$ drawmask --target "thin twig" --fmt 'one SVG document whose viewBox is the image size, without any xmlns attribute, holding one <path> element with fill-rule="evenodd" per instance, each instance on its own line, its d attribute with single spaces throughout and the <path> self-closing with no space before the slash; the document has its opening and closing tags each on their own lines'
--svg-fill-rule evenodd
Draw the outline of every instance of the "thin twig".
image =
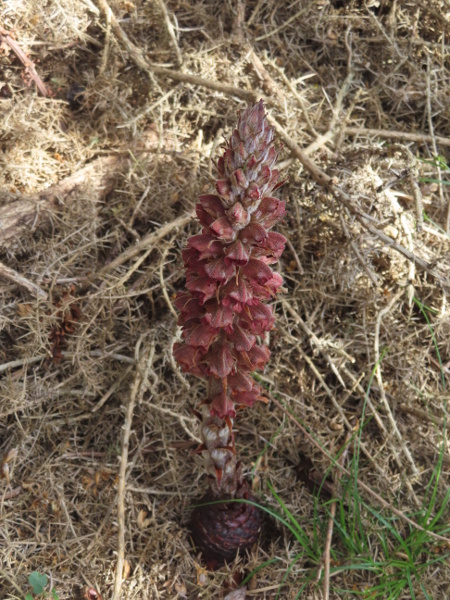
<svg viewBox="0 0 450 600">
<path fill-rule="evenodd" d="M 174 49 L 177 57 L 178 67 L 183 63 L 182 55 L 179 48 L 175 32 L 166 6 L 164 0 L 156 0 L 157 3 L 163 15 L 165 24 Z"/>
<path fill-rule="evenodd" d="M 193 423 L 197 423 L 197 420 L 191 417 L 184 416 L 178 413 L 166 408 L 159 406 L 153 402 L 151 405 L 151 410 L 155 410 L 163 414 L 167 414 L 177 419 L 180 423 L 184 430 L 192 440 L 201 445 L 202 440 L 193 433 L 189 429 L 186 424 L 186 420 Z"/>
<path fill-rule="evenodd" d="M 123 428 L 124 432 L 122 445 L 121 460 L 118 483 L 117 504 L 118 526 L 118 541 L 117 558 L 115 574 L 114 590 L 112 600 L 120 600 L 122 583 L 125 552 L 125 532 L 126 528 L 125 519 L 125 496 L 127 472 L 129 448 L 132 421 L 135 404 L 141 401 L 146 389 L 148 385 L 148 378 L 149 372 L 152 366 L 155 352 L 155 347 L 152 345 L 149 352 L 140 356 L 140 348 L 145 334 L 139 338 L 135 348 L 135 359 L 137 366 L 135 378 L 131 388 L 129 401 L 126 410 L 125 420 Z"/>
<path fill-rule="evenodd" d="M 167 255 L 169 251 L 173 244 L 174 238 L 172 238 L 164 250 L 160 261 L 159 272 L 159 276 L 161 288 L 165 301 L 170 311 L 174 317 L 177 322 L 178 319 L 178 315 L 174 308 L 169 296 L 166 285 L 164 275 L 164 267 Z"/>
<path fill-rule="evenodd" d="M 408 147 L 404 146 L 400 146 L 400 151 L 406 155 L 407 159 L 408 178 L 412 195 L 415 201 L 416 217 L 417 218 L 416 229 L 419 234 L 422 231 L 424 222 L 423 217 L 423 200 L 421 191 L 417 181 L 419 174 L 417 166 L 417 159 Z M 412 247 L 412 242 L 411 231 L 409 235 L 411 242 L 410 246 Z"/>
<path fill-rule="evenodd" d="M 262 82 L 262 86 L 266 93 L 270 95 L 275 94 L 281 107 L 287 106 L 286 98 L 276 81 L 271 77 L 261 60 L 254 50 L 250 45 L 247 45 L 248 54 L 256 73 Z"/>
<path fill-rule="evenodd" d="M 447 419 L 440 418 L 429 412 L 423 410 L 414 406 L 410 406 L 405 403 L 401 403 L 398 407 L 400 411 L 407 414 L 411 414 L 424 420 L 432 423 L 439 427 L 444 427 Z"/>
<path fill-rule="evenodd" d="M 394 295 L 386 307 L 379 311 L 376 321 L 375 329 L 374 344 L 375 362 L 377 366 L 375 374 L 379 388 L 381 401 L 385 410 L 391 429 L 401 446 L 406 457 L 412 468 L 413 474 L 417 475 L 419 471 L 416 466 L 413 458 L 407 446 L 402 437 L 387 400 L 382 379 L 380 364 L 380 347 L 379 343 L 381 322 L 384 316 L 388 314 L 404 294 L 404 290 L 402 289 Z"/>
<path fill-rule="evenodd" d="M 343 102 L 348 92 L 354 77 L 351 65 L 351 61 L 352 53 L 350 45 L 348 41 L 345 42 L 348 50 L 348 62 L 347 75 L 336 97 L 335 105 L 332 110 L 333 114 L 329 124 L 327 132 L 321 135 L 302 151 L 307 155 L 311 155 L 331 140 L 335 133 L 336 126 L 339 120 Z M 349 30 L 346 33 L 346 41 L 349 35 Z"/>
<path fill-rule="evenodd" d="M 111 25 L 110 16 L 108 13 L 105 15 L 106 21 L 106 26 L 104 46 L 102 56 L 101 62 L 99 70 L 99 74 L 103 74 L 106 68 L 108 61 L 109 51 L 111 39 Z"/>
<path fill-rule="evenodd" d="M 92 0 L 81 0 L 87 7 L 90 10 L 97 16 L 99 16 L 100 12 L 98 8 L 93 4 Z"/>
<path fill-rule="evenodd" d="M 419 234 L 422 231 L 424 223 L 423 214 L 423 200 L 421 191 L 416 178 L 415 174 L 411 168 L 408 175 L 411 191 L 413 195 L 415 202 L 416 215 L 417 219 L 416 229 Z"/>
<path fill-rule="evenodd" d="M 45 354 L 40 354 L 40 355 L 19 359 L 0 365 L 0 373 L 4 372 L 4 371 L 18 367 L 24 366 L 30 364 L 43 360 L 49 357 Z"/>
<path fill-rule="evenodd" d="M 16 42 L 9 34 L 7 30 L 0 26 L 0 41 L 8 45 L 13 51 L 25 67 L 31 78 L 35 83 L 39 91 L 44 97 L 48 97 L 48 91 L 35 69 L 34 64 Z"/>
<path fill-rule="evenodd" d="M 299 11 L 288 19 L 284 21 L 281 25 L 270 31 L 256 38 L 255 41 L 261 41 L 275 35 L 292 23 L 296 20 L 303 14 L 309 10 L 316 2 L 316 0 L 313 0 L 305 6 Z"/>
<path fill-rule="evenodd" d="M 144 109 L 122 125 L 117 126 L 118 129 L 129 127 L 135 127 L 140 120 L 145 117 L 161 104 L 169 98 L 178 91 L 179 83 L 178 85 L 169 90 L 168 92 L 159 97 L 156 101 L 149 105 L 144 108 Z"/>
<path fill-rule="evenodd" d="M 330 515 L 328 523 L 326 541 L 323 556 L 324 573 L 323 592 L 324 600 L 329 600 L 330 572 L 330 556 L 334 522 L 336 512 L 338 491 L 339 491 L 339 484 L 343 474 L 341 470 L 337 470 L 334 475 L 334 484 L 333 499 L 330 510 Z M 344 466 L 349 447 L 351 436 L 349 432 L 344 443 L 344 449 L 340 458 L 337 462 L 340 466 Z"/>
<path fill-rule="evenodd" d="M 284 337 L 291 340 L 297 348 L 297 350 L 302 357 L 309 366 L 311 370 L 332 403 L 336 411 L 339 415 L 348 432 L 354 431 L 352 425 L 347 418 L 341 405 L 337 401 L 332 392 L 324 380 L 321 374 L 310 357 L 302 349 L 298 341 L 289 334 L 282 326 L 278 325 L 278 329 L 283 333 Z M 372 465 L 379 474 L 386 479 L 386 475 L 382 468 L 375 460 L 372 456 L 365 443 L 361 441 L 360 444 L 361 449 Z"/>
<path fill-rule="evenodd" d="M 12 577 L 5 571 L 0 567 L 0 576 L 8 581 L 17 591 L 20 595 L 21 598 L 24 597 L 25 592 L 19 587 L 13 577 Z"/>
<path fill-rule="evenodd" d="M 406 237 L 408 244 L 409 249 L 412 253 L 414 249 L 413 232 L 412 221 L 410 221 L 406 213 L 402 212 L 400 215 L 400 223 Z M 407 287 L 409 308 L 411 308 L 415 294 L 414 284 L 415 278 L 415 266 L 414 262 L 410 261 L 409 263 L 408 276 L 408 283 Z"/>
<path fill-rule="evenodd" d="M 111 358 L 118 361 L 133 365 L 135 364 L 135 359 L 126 355 L 121 354 L 117 353 L 100 350 L 93 350 L 90 352 L 90 356 L 106 358 Z M 72 356 L 64 351 L 61 354 L 66 357 Z"/>
<path fill-rule="evenodd" d="M 388 436 L 388 432 L 385 426 L 366 391 L 362 386 L 360 382 L 365 375 L 363 372 L 360 376 L 360 380 L 358 381 L 352 371 L 345 366 L 347 365 L 342 365 L 341 369 L 343 372 L 351 381 L 360 394 L 362 398 L 365 398 L 366 403 L 369 408 L 370 412 L 381 431 L 386 438 Z"/>
<path fill-rule="evenodd" d="M 334 141 L 334 148 L 337 153 L 340 149 L 345 136 L 345 129 L 347 125 L 350 121 L 352 114 L 356 106 L 359 101 L 359 99 L 363 92 L 363 88 L 358 88 L 351 102 L 349 107 L 343 117 L 342 121 L 339 125 L 339 130 Z"/>
<path fill-rule="evenodd" d="M 19 286 L 29 291 L 35 296 L 44 300 L 48 298 L 48 294 L 41 288 L 36 284 L 30 281 L 13 269 L 7 266 L 0 262 L 0 279 L 3 278 L 13 282 Z"/>
<path fill-rule="evenodd" d="M 2 502 L 13 498 L 19 495 L 24 491 L 23 487 L 19 485 L 8 492 L 4 491 L 6 492 L 2 495 Z"/>
<path fill-rule="evenodd" d="M 129 374 L 133 367 L 131 366 L 124 370 L 124 371 L 102 396 L 102 397 L 92 409 L 92 413 L 96 412 L 106 403 L 110 396 L 118 390 L 120 386 L 123 381 Z"/>
<path fill-rule="evenodd" d="M 176 228 L 181 228 L 192 220 L 194 213 L 193 211 L 185 215 L 181 216 L 161 227 L 157 230 L 150 233 L 133 246 L 129 247 L 112 261 L 104 266 L 100 271 L 89 277 L 90 281 L 102 276 L 120 266 L 132 258 L 140 253 L 143 249 L 152 248 L 169 233 Z"/>
<path fill-rule="evenodd" d="M 313 124 L 309 115 L 309 109 L 306 104 L 302 96 L 298 92 L 295 86 L 287 76 L 286 76 L 284 68 L 283 68 L 276 64 L 276 62 L 273 58 L 272 61 L 266 54 L 265 58 L 272 68 L 277 71 L 283 80 L 285 84 L 294 96 L 296 99 L 302 111 L 303 117 L 306 123 L 311 134 L 318 136 L 316 129 Z M 280 93 L 284 96 L 281 91 L 280 89 Z M 252 52 L 255 54 L 255 51 Z"/>
<path fill-rule="evenodd" d="M 328 353 L 326 353 L 324 349 L 325 343 L 320 340 L 301 317 L 295 309 L 286 301 L 282 300 L 283 307 L 289 312 L 296 322 L 310 338 L 311 340 L 324 357 L 343 387 L 346 388 L 346 386 L 342 379 L 342 378 Z M 335 351 L 346 359 L 349 359 L 348 355 L 345 351 L 338 347 L 334 347 Z"/>
<path fill-rule="evenodd" d="M 336 124 L 340 118 L 340 114 L 345 96 L 346 96 L 353 80 L 352 61 L 352 53 L 351 44 L 349 40 L 350 36 L 350 28 L 348 28 L 345 37 L 345 43 L 348 55 L 347 62 L 347 75 L 336 97 L 335 105 L 332 109 L 333 114 L 327 130 L 324 134 L 320 135 L 317 139 L 304 149 L 304 153 L 309 156 L 314 153 L 332 139 L 335 133 Z M 341 127 L 342 128 L 345 121 L 343 121 Z M 359 96 L 359 89 L 357 93 Z"/>
<path fill-rule="evenodd" d="M 289 238 L 289 237 L 286 236 L 286 244 L 290 250 L 293 256 L 298 269 L 299 274 L 302 275 L 304 274 L 304 270 L 297 252 L 296 251 L 292 243 Z"/>
<path fill-rule="evenodd" d="M 261 8 L 261 7 L 265 2 L 267 0 L 258 0 L 258 1 L 249 18 L 247 21 L 247 26 L 249 26 L 252 24 Z"/>
<path fill-rule="evenodd" d="M 151 244 L 146 250 L 133 264 L 121 278 L 116 282 L 114 284 L 115 287 L 120 289 L 140 267 L 142 264 L 153 251 L 153 247 Z M 102 270 L 103 274 L 105 272 L 104 269 L 112 263 L 108 263 Z"/>
<path fill-rule="evenodd" d="M 427 61 L 426 94 L 427 101 L 426 104 L 427 108 L 428 124 L 432 140 L 433 153 L 436 158 L 438 153 L 434 132 L 433 118 L 431 102 L 431 72 L 430 59 L 427 53 Z M 442 173 L 439 164 L 437 164 L 438 182 L 439 195 L 441 200 L 443 206 L 445 202 L 442 182 Z M 450 233 L 450 232 L 447 228 L 447 233 Z"/>
<path fill-rule="evenodd" d="M 439 136 L 434 136 L 423 133 L 417 133 L 402 131 L 375 129 L 360 127 L 345 127 L 344 132 L 345 135 L 357 136 L 358 135 L 375 136 L 387 139 L 409 141 L 422 144 L 427 143 L 431 143 L 435 140 L 437 144 L 444 146 L 450 146 L 450 138 L 447 138 Z"/>
</svg>

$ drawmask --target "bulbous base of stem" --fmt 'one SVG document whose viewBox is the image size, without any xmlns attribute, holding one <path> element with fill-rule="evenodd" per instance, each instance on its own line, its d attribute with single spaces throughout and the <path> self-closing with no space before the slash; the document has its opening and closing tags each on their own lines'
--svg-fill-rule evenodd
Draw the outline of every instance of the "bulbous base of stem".
<svg viewBox="0 0 450 600">
<path fill-rule="evenodd" d="M 262 512 L 258 507 L 238 499 L 232 502 L 227 502 L 228 498 L 218 498 L 209 493 L 200 501 L 204 506 L 197 507 L 192 514 L 191 525 L 192 536 L 196 546 L 201 552 L 206 563 L 211 569 L 233 560 L 239 551 L 243 552 L 248 549 L 258 540 L 262 525 Z M 257 502 L 256 498 L 247 493 L 244 497 L 252 502 Z M 222 501 L 216 504 L 207 504 L 205 503 Z"/>
</svg>

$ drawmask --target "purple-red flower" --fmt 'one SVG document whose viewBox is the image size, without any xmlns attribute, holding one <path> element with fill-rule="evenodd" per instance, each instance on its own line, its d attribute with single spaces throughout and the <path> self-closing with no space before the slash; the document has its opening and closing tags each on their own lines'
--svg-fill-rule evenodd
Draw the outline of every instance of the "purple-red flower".
<svg viewBox="0 0 450 600">
<path fill-rule="evenodd" d="M 270 266 L 277 261 L 283 252 L 286 240 L 282 235 L 269 230 L 285 215 L 285 203 L 270 195 L 280 186 L 278 170 L 274 168 L 277 156 L 273 141 L 274 135 L 265 115 L 263 101 L 244 110 L 219 162 L 215 194 L 201 195 L 196 206 L 197 218 L 203 229 L 201 234 L 191 237 L 182 255 L 186 272 L 186 290 L 179 293 L 174 303 L 180 312 L 179 323 L 182 328 L 182 342 L 174 345 L 174 354 L 183 371 L 212 379 L 215 392 L 208 400 L 211 415 L 221 418 L 234 417 L 236 406 L 252 406 L 256 400 L 263 400 L 262 391 L 251 375 L 252 371 L 263 370 L 271 353 L 263 341 L 264 334 L 272 329 L 274 322 L 273 308 L 265 303 L 275 296 L 283 280 Z"/>
</svg>

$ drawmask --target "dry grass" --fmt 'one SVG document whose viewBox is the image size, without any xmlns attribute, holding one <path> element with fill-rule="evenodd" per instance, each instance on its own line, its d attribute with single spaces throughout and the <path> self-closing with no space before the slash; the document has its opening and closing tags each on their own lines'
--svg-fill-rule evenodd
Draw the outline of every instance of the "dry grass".
<svg viewBox="0 0 450 600">
<path fill-rule="evenodd" d="M 229 133 L 248 91 L 265 98 L 270 112 L 294 144 L 305 149 L 316 166 L 333 178 L 333 187 L 322 185 L 285 146 L 283 168 L 288 180 L 281 193 L 288 202 L 288 216 L 280 229 L 290 241 L 281 263 L 287 293 L 277 302 L 278 327 L 271 337 L 272 362 L 263 378 L 273 396 L 285 402 L 331 456 L 336 456 L 350 431 L 357 427 L 374 366 L 382 359 L 368 398 L 358 477 L 393 507 L 414 518 L 442 447 L 449 366 L 450 321 L 447 301 L 450 246 L 450 204 L 445 163 L 433 164 L 450 146 L 449 62 L 449 2 L 338 0 L 278 2 L 110 1 L 111 18 L 103 0 L 5 1 L 0 10 L 3 26 L 32 60 L 51 97 L 39 96 L 8 44 L 1 44 L 0 228 L 6 209 L 62 180 L 98 158 L 116 155 L 115 182 L 103 193 L 95 187 L 96 175 L 48 205 L 35 196 L 36 210 L 11 243 L 0 240 L 0 455 L 8 458 L 9 473 L 0 482 L 0 599 L 23 599 L 28 591 L 27 576 L 34 570 L 49 574 L 61 599 L 82 597 L 87 585 L 107 599 L 225 598 L 237 573 L 248 572 L 274 557 L 281 559 L 259 571 L 249 585 L 248 598 L 274 598 L 298 547 L 287 529 L 273 523 L 251 556 L 217 573 L 204 573 L 188 537 L 189 508 L 205 487 L 200 458 L 191 456 L 199 433 L 192 411 L 204 394 L 203 383 L 178 373 L 170 351 L 177 332 L 170 300 L 184 283 L 179 251 L 198 226 L 188 218 L 158 236 L 159 228 L 190 212 L 198 194 L 210 189 L 211 157 L 216 157 L 223 132 Z M 238 420 L 237 443 L 248 471 L 257 463 L 255 484 L 271 507 L 278 508 L 266 485 L 269 480 L 311 539 L 320 522 L 319 545 L 324 549 L 328 511 L 313 512 L 313 496 L 297 474 L 307 455 L 322 475 L 330 468 L 330 461 L 275 404 L 258 407 Z M 379 582 L 373 575 L 345 569 L 331 578 L 330 597 L 348 597 L 338 589 L 361 593 Z M 424 569 L 422 580 L 430 597 L 446 598 L 450 569 L 446 562 Z M 295 598 L 305 578 L 319 568 L 304 558 L 293 567 L 281 590 L 281 598 Z M 309 585 L 302 598 L 322 598 L 327 593 L 322 581 Z M 442 366 L 427 321 L 413 298 L 426 305 Z M 78 86 L 84 89 L 77 102 L 67 103 L 67 92 Z M 346 552 L 335 530 L 331 546 L 342 557 Z M 442 480 L 448 479 L 450 455 L 444 452 Z M 211 89 L 211 82 L 241 88 L 237 91 Z M 351 206 L 341 202 L 335 186 L 350 196 Z M 55 335 L 63 336 L 59 359 L 54 346 Z M 404 246 L 418 261 L 409 260 L 397 250 Z M 72 303 L 80 307 L 81 317 L 73 322 Z M 420 229 L 420 200 L 428 219 Z M 393 240 L 394 246 L 377 236 L 373 227 Z M 117 552 L 123 561 L 123 573 L 116 573 Z M 381 510 L 375 499 L 361 492 L 366 501 Z M 436 495 L 442 500 L 446 485 L 440 483 Z M 280 433 L 257 459 L 279 426 Z M 123 429 L 127 432 L 127 458 L 123 444 Z M 202 78 L 189 84 L 187 73 Z M 128 37 L 120 40 L 117 24 Z"/>
</svg>

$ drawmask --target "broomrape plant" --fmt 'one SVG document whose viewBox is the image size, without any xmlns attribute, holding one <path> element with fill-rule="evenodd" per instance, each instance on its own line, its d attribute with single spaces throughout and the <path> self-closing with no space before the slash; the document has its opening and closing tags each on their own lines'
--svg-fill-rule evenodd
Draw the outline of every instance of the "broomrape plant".
<svg viewBox="0 0 450 600">
<path fill-rule="evenodd" d="M 186 290 L 178 293 L 175 304 L 181 313 L 178 322 L 182 329 L 182 342 L 174 345 L 174 354 L 183 371 L 205 378 L 208 383 L 208 393 L 201 407 L 201 432 L 202 444 L 198 451 L 204 454 L 211 483 L 207 501 L 251 499 L 251 493 L 236 452 L 233 426 L 237 408 L 253 406 L 256 401 L 265 400 L 262 390 L 252 377 L 251 372 L 263 370 L 269 359 L 270 353 L 263 336 L 272 329 L 275 320 L 272 307 L 266 303 L 275 296 L 282 283 L 282 277 L 271 269 L 271 265 L 277 262 L 284 249 L 286 240 L 282 235 L 269 230 L 285 215 L 285 203 L 271 195 L 283 184 L 275 167 L 278 151 L 274 145 L 274 134 L 266 117 L 263 102 L 261 101 L 243 111 L 217 165 L 216 193 L 201 195 L 195 211 L 203 232 L 190 238 L 182 255 L 186 272 Z M 219 561 L 232 559 L 238 550 L 248 547 L 257 540 L 261 526 L 261 516 L 258 508 L 248 502 L 218 502 L 198 507 L 194 512 L 192 522 L 194 540 L 206 559 Z"/>
</svg>

